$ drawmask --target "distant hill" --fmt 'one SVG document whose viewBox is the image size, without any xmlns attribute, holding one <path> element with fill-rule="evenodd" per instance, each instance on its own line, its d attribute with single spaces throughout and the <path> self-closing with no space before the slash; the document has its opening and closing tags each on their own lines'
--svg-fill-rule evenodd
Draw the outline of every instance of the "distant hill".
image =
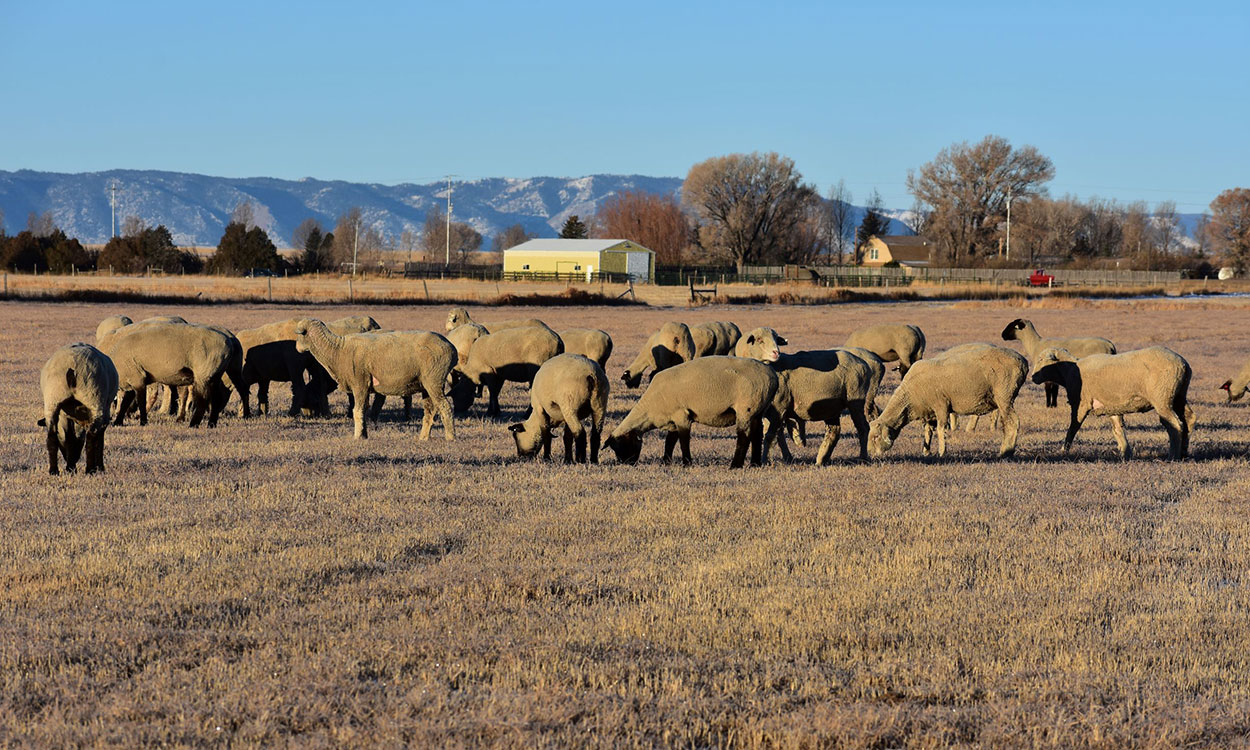
<svg viewBox="0 0 1250 750">
<path fill-rule="evenodd" d="M 445 206 L 446 184 L 366 184 L 312 179 L 228 178 L 176 172 L 123 170 L 70 174 L 18 170 L 0 172 L 0 204 L 9 234 L 22 230 L 30 213 L 52 212 L 58 225 L 68 234 L 86 243 L 106 243 L 111 231 L 110 186 L 118 185 L 117 218 L 119 230 L 125 216 L 139 216 L 150 226 L 165 224 L 179 245 L 213 246 L 218 242 L 235 206 L 248 200 L 257 206 L 256 219 L 279 247 L 289 246 L 294 228 L 308 217 L 316 218 L 328 229 L 353 206 L 361 207 L 366 222 L 385 235 L 397 237 L 406 229 L 419 230 L 432 206 Z M 495 178 L 453 183 L 453 219 L 468 222 L 485 237 L 484 247 L 489 247 L 492 236 L 517 223 L 541 237 L 554 237 L 570 214 L 590 218 L 606 198 L 632 189 L 667 195 L 680 190 L 682 178 L 632 175 L 594 175 L 576 178 L 537 177 L 525 179 Z M 905 232 L 897 222 L 892 231 Z M 905 212 L 889 212 L 897 219 Z"/>
</svg>

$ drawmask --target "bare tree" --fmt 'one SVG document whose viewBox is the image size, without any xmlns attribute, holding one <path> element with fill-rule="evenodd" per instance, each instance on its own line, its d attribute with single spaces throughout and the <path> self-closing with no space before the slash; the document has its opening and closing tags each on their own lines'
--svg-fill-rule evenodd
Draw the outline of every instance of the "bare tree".
<svg viewBox="0 0 1250 750">
<path fill-rule="evenodd" d="M 908 174 L 907 187 L 916 198 L 933 208 L 932 225 L 928 231 L 943 252 L 956 264 L 988 253 L 997 248 L 997 231 L 1005 216 L 1008 195 L 1017 200 L 1044 193 L 1043 183 L 1054 177 L 1053 163 L 1030 145 L 1014 150 L 1006 139 L 996 136 L 988 136 L 977 144 L 959 143 L 943 149 L 933 161 Z"/>
<path fill-rule="evenodd" d="M 48 237 L 55 233 L 58 229 L 52 211 L 46 211 L 40 215 L 33 211 L 28 214 L 27 229 L 33 236 L 39 238 Z"/>
<path fill-rule="evenodd" d="M 1202 259 L 1209 255 L 1211 248 L 1211 215 L 1204 212 L 1198 216 L 1193 225 L 1191 237 L 1195 243 L 1194 257 Z"/>
<path fill-rule="evenodd" d="M 844 263 L 855 230 L 853 200 L 851 191 L 847 187 L 844 180 L 840 179 L 837 184 L 830 187 L 827 198 L 825 233 L 827 246 L 830 250 L 830 260 L 840 265 Z"/>
<path fill-rule="evenodd" d="M 1174 201 L 1164 201 L 1157 204 L 1152 218 L 1151 227 L 1155 246 L 1164 254 L 1171 253 L 1172 247 L 1178 240 L 1181 235 L 1180 222 Z"/>
<path fill-rule="evenodd" d="M 6 230 L 4 220 L 4 211 L 2 207 L 0 207 L 0 237 L 6 236 Z"/>
<path fill-rule="evenodd" d="M 1208 230 L 1214 252 L 1222 254 L 1226 262 L 1233 266 L 1238 274 L 1244 274 L 1250 262 L 1250 188 L 1232 188 L 1222 192 L 1210 203 L 1211 219 Z"/>
<path fill-rule="evenodd" d="M 481 247 L 482 235 L 469 224 L 462 222 L 452 222 L 450 228 L 450 243 L 448 243 L 448 228 L 445 211 L 440 206 L 434 206 L 427 214 L 422 233 L 422 243 L 425 250 L 435 260 L 445 258 L 449 247 L 453 260 L 462 264 L 468 260 L 470 254 Z"/>
<path fill-rule="evenodd" d="M 593 237 L 628 239 L 656 252 L 656 265 L 681 265 L 689 242 L 689 221 L 675 196 L 654 194 L 641 191 L 630 191 L 609 197 L 600 207 L 593 222 Z"/>
<path fill-rule="evenodd" d="M 254 216 L 255 214 L 251 201 L 242 201 L 236 205 L 232 212 L 230 219 L 230 223 L 235 223 L 243 225 L 246 229 L 250 229 L 255 226 Z"/>
<path fill-rule="evenodd" d="M 492 246 L 495 252 L 499 252 L 514 247 L 537 237 L 538 236 L 527 231 L 519 222 L 508 227 L 494 237 Z"/>
<path fill-rule="evenodd" d="M 925 235 L 932 215 L 932 210 L 922 200 L 916 199 L 907 214 L 907 218 L 904 224 L 916 236 Z"/>
<path fill-rule="evenodd" d="M 131 238 L 138 237 L 147 227 L 146 222 L 140 217 L 132 215 L 128 215 L 123 219 L 121 236 L 125 238 Z"/>
<path fill-rule="evenodd" d="M 334 266 L 339 266 L 352 263 L 355 257 L 359 263 L 359 254 L 360 242 L 363 231 L 363 212 L 359 206 L 352 206 L 343 214 L 339 216 L 332 234 L 335 238 L 332 247 L 331 259 Z"/>
<path fill-rule="evenodd" d="M 412 262 L 413 258 L 413 252 L 418 249 L 420 242 L 420 232 L 410 227 L 406 227 L 402 232 L 399 239 L 400 250 L 406 253 L 406 262 Z"/>
<path fill-rule="evenodd" d="M 315 218 L 309 217 L 304 220 L 294 229 L 291 239 L 291 247 L 297 249 L 306 249 L 309 238 L 315 231 L 319 237 L 324 234 L 324 229 L 320 222 Z"/>
<path fill-rule="evenodd" d="M 735 154 L 709 159 L 692 167 L 683 185 L 683 202 L 694 210 L 700 220 L 700 244 L 705 249 L 732 260 L 741 273 L 746 264 L 780 258 L 793 239 L 792 232 L 804 218 L 813 189 L 801 182 L 801 177 L 792 160 L 774 153 L 757 154 Z"/>
<path fill-rule="evenodd" d="M 1122 253 L 1132 255 L 1150 269 L 1150 261 L 1153 251 L 1150 223 L 1150 216 L 1146 204 L 1142 201 L 1137 201 L 1129 204 L 1124 210 L 1122 225 Z"/>
</svg>

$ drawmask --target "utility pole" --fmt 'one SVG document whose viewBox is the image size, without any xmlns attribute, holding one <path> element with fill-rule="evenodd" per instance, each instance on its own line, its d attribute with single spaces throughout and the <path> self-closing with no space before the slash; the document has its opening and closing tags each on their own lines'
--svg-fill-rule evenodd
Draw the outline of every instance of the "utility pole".
<svg viewBox="0 0 1250 750">
<path fill-rule="evenodd" d="M 109 186 L 112 221 L 112 237 L 117 237 L 116 222 L 116 196 L 119 189 L 115 181 Z"/>
<path fill-rule="evenodd" d="M 445 268 L 449 268 L 450 264 L 450 237 L 452 217 L 452 179 L 456 175 L 447 175 L 447 202 L 446 235 Z"/>
<path fill-rule="evenodd" d="M 358 245 L 359 225 L 360 219 L 357 217 L 354 223 L 353 261 L 352 264 L 352 276 L 356 276 L 357 264 Z"/>
</svg>

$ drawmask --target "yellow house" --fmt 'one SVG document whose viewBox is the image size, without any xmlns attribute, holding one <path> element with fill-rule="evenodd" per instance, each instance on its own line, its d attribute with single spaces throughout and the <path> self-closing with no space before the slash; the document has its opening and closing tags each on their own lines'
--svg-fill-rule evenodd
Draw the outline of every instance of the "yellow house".
<svg viewBox="0 0 1250 750">
<path fill-rule="evenodd" d="M 603 273 L 627 274 L 637 281 L 650 282 L 654 277 L 654 252 L 629 240 L 615 239 L 556 239 L 531 240 L 503 251 L 503 273 L 510 275 L 547 275 L 556 274 L 591 278 L 590 274 Z"/>
<path fill-rule="evenodd" d="M 930 252 L 933 248 L 933 244 L 919 236 L 878 236 L 874 235 L 864 244 L 861 264 L 865 266 L 882 266 L 893 261 L 901 266 L 914 267 L 929 266 Z"/>
</svg>

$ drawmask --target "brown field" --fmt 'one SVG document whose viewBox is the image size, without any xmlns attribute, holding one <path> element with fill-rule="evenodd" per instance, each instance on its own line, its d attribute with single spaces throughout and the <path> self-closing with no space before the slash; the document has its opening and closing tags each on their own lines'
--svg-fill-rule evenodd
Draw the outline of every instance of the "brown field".
<svg viewBox="0 0 1250 750">
<path fill-rule="evenodd" d="M 415 442 L 417 427 L 389 408 L 367 441 L 353 441 L 339 393 L 335 420 L 235 417 L 235 402 L 217 430 L 191 430 L 164 417 L 107 431 L 104 476 L 48 476 L 39 417 L 38 368 L 56 346 L 91 337 L 100 317 L 170 313 L 238 328 L 295 315 L 341 317 L 348 308 L 0 303 L 0 746 L 602 746 L 653 747 L 1246 746 L 1250 735 L 1250 404 L 1225 405 L 1217 388 L 1250 354 L 1245 304 L 1238 301 L 1048 301 L 778 307 L 483 309 L 481 320 L 540 315 L 555 327 L 601 326 L 614 336 L 613 385 L 650 331 L 666 319 L 732 319 L 744 328 L 773 325 L 798 349 L 840 343 L 855 326 L 894 320 L 921 324 L 933 352 L 964 341 L 993 339 L 1024 307 L 1043 335 L 1106 334 L 1126 349 L 1164 343 L 1188 358 L 1195 372 L 1190 394 L 1199 419 L 1189 462 L 1165 462 L 1166 436 L 1152 415 L 1128 418 L 1136 460 L 1120 463 L 1106 420 L 1089 419 L 1068 459 L 1058 454 L 1067 411 L 1044 409 L 1041 388 L 1028 383 L 1020 394 L 1021 444 L 1015 460 L 995 462 L 996 435 L 986 428 L 953 436 L 945 462 L 919 457 L 920 428 L 908 425 L 886 461 L 856 464 L 853 432 L 836 448 L 833 467 L 782 464 L 730 473 L 731 435 L 696 427 L 693 468 L 660 464 L 661 437 L 649 435 L 640 465 L 569 466 L 517 461 L 505 425 L 475 415 L 457 424 L 458 440 Z M 445 307 L 368 307 L 388 327 L 441 329 Z M 522 417 L 528 395 L 505 388 L 505 417 Z M 609 426 L 620 420 L 638 394 L 614 391 Z M 284 414 L 290 390 L 275 384 L 274 412 Z"/>
</svg>

